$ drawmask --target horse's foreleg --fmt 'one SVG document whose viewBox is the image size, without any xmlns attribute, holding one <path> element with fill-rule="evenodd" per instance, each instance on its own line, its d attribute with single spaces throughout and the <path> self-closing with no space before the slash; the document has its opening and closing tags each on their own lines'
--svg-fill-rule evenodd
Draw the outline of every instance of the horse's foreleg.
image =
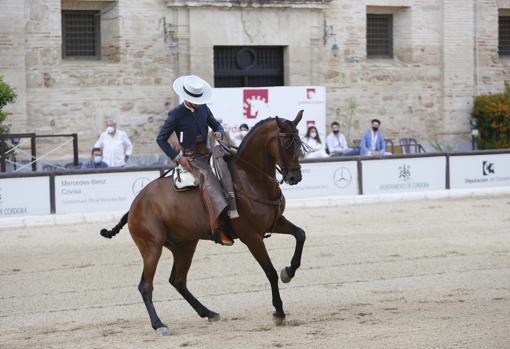
<svg viewBox="0 0 510 349">
<path fill-rule="evenodd" d="M 170 248 L 174 257 L 174 261 L 169 281 L 198 314 L 202 318 L 207 317 L 211 321 L 215 321 L 221 319 L 219 314 L 208 309 L 200 302 L 199 302 L 187 288 L 187 274 L 190 268 L 195 250 L 198 240 L 190 241 L 180 243 L 171 247 Z"/>
<path fill-rule="evenodd" d="M 296 245 L 293 257 L 292 258 L 290 266 L 284 268 L 281 272 L 281 278 L 282 282 L 286 283 L 290 282 L 295 275 L 296 270 L 300 267 L 303 247 L 306 237 L 304 230 L 298 227 L 286 219 L 285 217 L 281 216 L 273 232 L 274 233 L 289 234 L 294 236 L 296 240 Z"/>
<path fill-rule="evenodd" d="M 151 244 L 145 244 L 144 248 L 140 249 L 143 258 L 144 268 L 138 288 L 142 296 L 142 298 L 147 309 L 153 329 L 158 331 L 162 335 L 169 335 L 169 331 L 166 325 L 162 323 L 156 312 L 152 299 L 153 281 L 156 269 L 162 250 L 162 246 L 158 246 Z"/>
<path fill-rule="evenodd" d="M 272 302 L 275 309 L 273 315 L 277 323 L 281 323 L 285 318 L 285 314 L 283 310 L 283 306 L 279 291 L 278 282 L 278 275 L 271 261 L 266 249 L 262 236 L 254 234 L 244 238 L 242 240 L 248 247 L 250 251 L 264 271 L 270 283 L 272 291 Z"/>
</svg>

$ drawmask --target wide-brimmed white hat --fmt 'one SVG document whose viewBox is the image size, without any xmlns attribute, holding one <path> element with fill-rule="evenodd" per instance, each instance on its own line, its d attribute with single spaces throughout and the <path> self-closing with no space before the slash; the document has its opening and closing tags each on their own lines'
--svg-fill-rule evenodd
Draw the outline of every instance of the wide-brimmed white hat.
<svg viewBox="0 0 510 349">
<path fill-rule="evenodd" d="M 182 76 L 178 78 L 174 81 L 173 86 L 174 91 L 178 94 L 181 99 L 195 104 L 204 104 L 210 101 L 212 94 L 212 88 L 206 81 L 195 75 L 188 75 L 186 76 Z"/>
</svg>

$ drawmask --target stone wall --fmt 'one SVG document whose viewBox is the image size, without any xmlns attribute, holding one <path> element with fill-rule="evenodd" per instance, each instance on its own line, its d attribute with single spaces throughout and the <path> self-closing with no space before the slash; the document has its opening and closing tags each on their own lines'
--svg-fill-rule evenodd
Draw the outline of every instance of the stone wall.
<svg viewBox="0 0 510 349">
<path fill-rule="evenodd" d="M 383 121 L 382 129 L 386 136 L 397 140 L 402 136 L 413 136 L 424 143 L 435 140 L 457 143 L 469 141 L 469 117 L 473 96 L 477 93 L 501 91 L 510 74 L 510 60 L 499 58 L 497 51 L 497 11 L 510 11 L 510 0 L 466 0 L 452 1 L 386 0 L 242 1 L 130 0 L 108 1 L 44 0 L 23 1 L 6 0 L 7 7 L 0 14 L 0 73 L 15 87 L 19 97 L 16 104 L 10 107 L 13 132 L 36 131 L 41 134 L 78 132 L 80 139 L 80 153 L 85 156 L 103 128 L 106 117 L 117 118 L 120 128 L 126 130 L 135 144 L 137 154 L 159 153 L 154 140 L 169 108 L 176 100 L 171 88 L 172 80 L 179 75 L 195 73 L 213 82 L 213 46 L 218 45 L 281 45 L 286 47 L 285 80 L 288 85 L 323 85 L 327 87 L 327 121 L 339 120 L 352 139 L 357 138 L 366 129 L 371 118 L 377 117 Z M 79 9 L 102 10 L 102 59 L 80 61 L 61 59 L 61 9 Z M 394 13 L 394 59 L 366 59 L 366 16 L 370 13 Z M 172 55 L 163 37 L 162 16 L 176 26 L 178 54 Z M 323 45 L 323 22 L 333 26 L 334 35 Z M 351 120 L 349 105 L 353 100 L 359 105 Z M 336 58 L 330 49 L 334 42 L 341 48 Z"/>
</svg>

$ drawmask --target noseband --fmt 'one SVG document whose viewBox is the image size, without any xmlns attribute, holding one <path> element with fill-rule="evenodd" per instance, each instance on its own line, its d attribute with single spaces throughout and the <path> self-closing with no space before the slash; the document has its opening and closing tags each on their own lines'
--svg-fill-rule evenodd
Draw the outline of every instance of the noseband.
<svg viewBox="0 0 510 349">
<path fill-rule="evenodd" d="M 280 157 L 283 165 L 281 169 L 277 167 L 278 172 L 284 176 L 290 171 L 295 170 L 299 170 L 302 168 L 299 164 L 296 166 L 290 167 L 287 163 L 282 155 L 285 151 L 286 152 L 294 147 L 294 151 L 300 151 L 303 144 L 299 135 L 298 131 L 293 132 L 289 132 L 285 133 L 281 132 L 278 133 L 278 140 L 280 153 Z M 286 138 L 290 136 L 290 140 L 288 144 L 284 146 L 282 143 L 282 138 Z"/>
</svg>

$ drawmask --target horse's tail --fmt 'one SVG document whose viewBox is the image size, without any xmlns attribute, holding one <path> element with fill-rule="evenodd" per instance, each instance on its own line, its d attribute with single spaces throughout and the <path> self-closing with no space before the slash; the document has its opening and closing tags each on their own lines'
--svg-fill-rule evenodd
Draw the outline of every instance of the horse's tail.
<svg viewBox="0 0 510 349">
<path fill-rule="evenodd" d="M 112 239 L 111 238 L 116 235 L 117 235 L 124 226 L 128 221 L 128 216 L 129 212 L 128 210 L 122 217 L 117 225 L 110 230 L 104 229 L 104 228 L 100 231 L 100 235 L 106 238 Z"/>
</svg>

